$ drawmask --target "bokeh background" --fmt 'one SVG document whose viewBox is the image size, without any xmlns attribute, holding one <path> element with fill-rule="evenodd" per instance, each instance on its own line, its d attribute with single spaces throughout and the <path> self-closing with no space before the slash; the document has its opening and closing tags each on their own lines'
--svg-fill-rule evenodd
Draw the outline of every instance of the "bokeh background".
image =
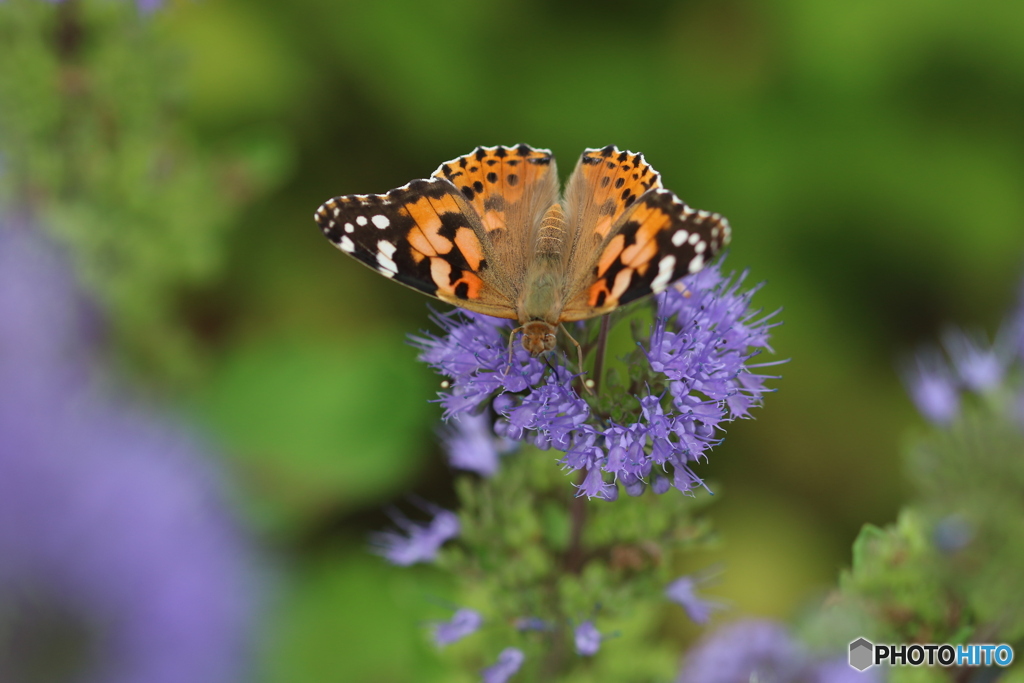
<svg viewBox="0 0 1024 683">
<path fill-rule="evenodd" d="M 736 424 L 698 473 L 716 483 L 712 515 L 723 537 L 720 546 L 693 564 L 725 568 L 712 592 L 739 614 L 792 618 L 821 599 L 848 561 L 850 544 L 863 523 L 887 524 L 911 488 L 900 470 L 899 447 L 920 422 L 900 383 L 900 363 L 952 321 L 992 336 L 1015 299 L 1024 266 L 1024 5 L 988 0 L 825 3 L 818 0 L 654 0 L 634 6 L 606 0 L 487 2 L 208 0 L 166 3 L 126 24 L 126 34 L 90 37 L 70 59 L 98 89 L 139 88 L 139 102 L 157 102 L 180 158 L 201 159 L 208 174 L 179 184 L 151 182 L 140 195 L 129 176 L 117 192 L 78 183 L 78 204 L 36 202 L 53 238 L 67 250 L 111 329 L 102 346 L 117 374 L 204 432 L 228 480 L 230 505 L 259 550 L 266 576 L 254 678 L 269 682 L 442 680 L 443 670 L 421 627 L 448 591 L 445 577 L 431 569 L 395 569 L 368 553 L 367 534 L 386 525 L 389 504 L 409 510 L 414 496 L 453 506 L 452 476 L 436 441 L 438 383 L 406 343 L 406 335 L 429 327 L 427 301 L 343 257 L 324 240 L 311 218 L 321 201 L 340 194 L 382 192 L 431 173 L 439 163 L 482 145 L 526 143 L 554 150 L 565 176 L 584 147 L 612 145 L 643 152 L 670 188 L 693 206 L 723 213 L 735 229 L 726 265 L 766 284 L 754 301 L 767 310 L 783 309 L 773 340 L 783 377 L 754 420 Z M 0 23 L 4 107 L 36 100 L 24 68 L 25 36 L 37 31 L 40 49 L 72 40 L 59 32 L 64 6 L 10 2 L 34 18 Z M 129 266 L 111 270 L 86 232 L 89 202 L 105 208 L 132 205 L 133 227 L 122 254 Z M 127 108 L 113 112 L 115 123 L 146 116 Z M 78 97 L 75 82 L 61 81 L 61 97 Z M 129 233 L 113 231 L 105 239 L 121 246 Z M 697 630 L 680 629 L 680 652 Z M 122 48 L 104 52 L 97 44 L 120 40 Z M 80 152 L 105 141 L 84 136 Z M 194 266 L 163 266 L 187 257 Z"/>
</svg>

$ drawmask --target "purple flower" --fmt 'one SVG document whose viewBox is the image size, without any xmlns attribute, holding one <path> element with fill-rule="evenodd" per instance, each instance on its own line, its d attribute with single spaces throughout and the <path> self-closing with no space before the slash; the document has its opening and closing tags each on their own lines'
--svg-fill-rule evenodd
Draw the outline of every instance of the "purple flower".
<svg viewBox="0 0 1024 683">
<path fill-rule="evenodd" d="M 769 364 L 750 363 L 761 350 L 770 350 L 767 333 L 776 324 L 749 306 L 756 289 L 741 290 L 746 275 L 723 278 L 717 266 L 711 266 L 655 297 L 659 315 L 647 339 L 641 340 L 640 369 L 659 390 L 632 395 L 619 390 L 620 419 L 614 421 L 595 407 L 600 405 L 596 397 L 578 394 L 574 386 L 575 375 L 552 357 L 534 358 L 516 344 L 509 355 L 510 322 L 460 311 L 433 317 L 445 333 L 440 336 L 428 334 L 414 339 L 423 360 L 450 379 L 450 390 L 439 394 L 447 419 L 492 409 L 499 417 L 493 428 L 499 436 L 565 452 L 560 464 L 568 470 L 587 472 L 579 486 L 579 494 L 615 501 L 620 482 L 630 496 L 642 493 L 650 476 L 655 492 L 664 492 L 669 485 L 685 492 L 704 484 L 691 467 L 721 440 L 725 423 L 750 416 L 750 410 L 761 403 L 769 376 L 758 371 Z"/>
<path fill-rule="evenodd" d="M 493 665 L 481 671 L 484 683 L 504 683 L 520 669 L 525 659 L 524 653 L 520 650 L 513 647 L 509 647 L 502 651 L 499 655 L 497 662 Z"/>
<path fill-rule="evenodd" d="M 454 310 L 448 313 L 436 314 L 431 318 L 447 333 L 443 338 L 430 334 L 413 338 L 411 342 L 421 350 L 420 358 L 451 379 L 451 391 L 442 393 L 440 401 L 445 410 L 445 420 L 456 414 L 476 412 L 498 393 L 507 392 L 514 393 L 521 392 L 538 383 L 544 375 L 546 367 L 541 359 L 532 357 L 519 345 L 513 345 L 510 364 L 508 336 L 511 328 L 508 321 L 461 310 Z"/>
<path fill-rule="evenodd" d="M 2 680 L 33 680 L 41 664 L 62 670 L 62 680 L 101 680 L 105 683 L 219 683 L 237 679 L 244 667 L 248 627 L 253 617 L 251 552 L 224 506 L 216 473 L 202 447 L 178 426 L 149 410 L 100 392 L 86 369 L 77 365 L 81 343 L 75 292 L 64 265 L 31 232 L 0 226 L 0 345 L 0 538 L 0 629 L 6 642 L 0 672 Z"/>
<path fill-rule="evenodd" d="M 943 360 L 936 351 L 926 351 L 917 356 L 914 367 L 904 371 L 904 381 L 914 403 L 925 418 L 936 424 L 947 424 L 953 420 L 959 412 L 960 401 L 954 378 Z"/>
<path fill-rule="evenodd" d="M 458 536 L 460 529 L 459 519 L 455 513 L 435 507 L 433 520 L 426 524 L 415 523 L 398 514 L 393 515 L 394 522 L 405 532 L 388 531 L 375 533 L 370 539 L 375 551 L 394 565 L 406 566 L 421 562 L 429 562 L 434 560 L 441 546 L 447 541 Z"/>
<path fill-rule="evenodd" d="M 433 633 L 435 644 L 440 647 L 452 644 L 477 631 L 483 625 L 483 617 L 479 612 L 466 608 L 461 608 L 455 612 L 450 621 L 446 622 L 437 622 L 433 624 Z"/>
<path fill-rule="evenodd" d="M 151 13 L 160 8 L 163 4 L 163 0 L 136 0 L 136 7 L 142 12 L 147 14 Z M 66 1 L 64 0 L 46 0 L 53 4 L 60 4 Z"/>
<path fill-rule="evenodd" d="M 574 641 L 577 654 L 588 657 L 594 655 L 598 652 L 602 640 L 602 636 L 591 620 L 587 620 L 578 625 L 574 631 Z"/>
<path fill-rule="evenodd" d="M 80 297 L 72 277 L 69 265 L 23 221 L 0 218 L 0 321 L 0 372 L 9 373 L 11 380 L 26 375 L 22 370 L 26 366 L 34 367 L 36 377 L 43 375 L 53 379 L 75 375 L 80 380 L 84 379 L 87 344 L 82 341 L 90 336 L 87 304 Z M 27 389 L 36 384 L 33 380 Z"/>
<path fill-rule="evenodd" d="M 698 579 L 690 576 L 682 576 L 671 583 L 665 588 L 665 595 L 669 600 L 681 605 L 691 620 L 698 624 L 704 624 L 708 622 L 714 611 L 724 609 L 724 604 L 704 599 L 696 594 Z"/>
<path fill-rule="evenodd" d="M 969 336 L 957 328 L 947 332 L 943 339 L 945 347 L 959 378 L 968 389 L 978 392 L 991 389 L 998 385 L 1003 379 L 1008 361 L 1007 355 L 976 336 Z"/>
<path fill-rule="evenodd" d="M 844 658 L 822 659 L 811 655 L 794 640 L 782 624 L 766 620 L 743 620 L 722 627 L 696 644 L 686 656 L 677 683 L 793 683 L 876 683 L 879 679 L 877 669 L 862 673 L 851 668 Z"/>
<path fill-rule="evenodd" d="M 510 439 L 496 436 L 490 420 L 486 414 L 477 415 L 463 413 L 454 415 L 441 433 L 449 458 L 449 463 L 453 468 L 474 472 L 485 477 L 493 476 L 497 472 L 500 456 L 514 449 L 514 442 Z"/>
<path fill-rule="evenodd" d="M 767 620 L 747 620 L 728 624 L 703 639 L 687 654 L 677 683 L 748 683 L 755 680 L 761 683 L 797 683 L 799 674 L 805 669 L 807 657 L 802 647 L 795 643 L 782 625 Z"/>
<path fill-rule="evenodd" d="M 878 683 L 881 679 L 880 668 L 874 667 L 863 672 L 858 671 L 852 667 L 844 656 L 812 665 L 805 676 L 806 683 Z"/>
</svg>

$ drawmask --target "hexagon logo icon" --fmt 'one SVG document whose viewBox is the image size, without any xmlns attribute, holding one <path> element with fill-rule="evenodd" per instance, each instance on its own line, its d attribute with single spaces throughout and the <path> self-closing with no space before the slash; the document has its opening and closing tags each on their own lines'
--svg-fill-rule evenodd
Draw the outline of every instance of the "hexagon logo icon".
<svg viewBox="0 0 1024 683">
<path fill-rule="evenodd" d="M 859 638 L 849 644 L 849 665 L 859 671 L 863 671 L 873 665 L 873 644 L 864 638 Z"/>
</svg>

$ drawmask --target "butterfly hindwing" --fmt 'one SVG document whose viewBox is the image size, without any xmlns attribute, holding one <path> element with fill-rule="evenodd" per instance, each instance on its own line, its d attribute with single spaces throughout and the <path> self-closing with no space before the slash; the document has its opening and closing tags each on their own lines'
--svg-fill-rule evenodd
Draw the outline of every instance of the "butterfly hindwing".
<svg viewBox="0 0 1024 683">
<path fill-rule="evenodd" d="M 515 307 L 509 296 L 487 282 L 493 256 L 478 215 L 453 185 L 442 177 L 414 181 L 405 186 L 380 195 L 352 195 L 337 197 L 327 201 L 316 211 L 315 218 L 324 233 L 336 247 L 385 276 L 424 293 L 461 307 L 499 317 L 515 318 Z"/>
<path fill-rule="evenodd" d="M 575 286 L 562 314 L 563 320 L 579 320 L 599 315 L 644 296 L 662 291 L 679 278 L 698 271 L 730 241 L 731 230 L 727 221 L 720 215 L 690 208 L 670 191 L 657 188 L 648 190 L 636 200 L 610 229 L 608 236 Z"/>
</svg>

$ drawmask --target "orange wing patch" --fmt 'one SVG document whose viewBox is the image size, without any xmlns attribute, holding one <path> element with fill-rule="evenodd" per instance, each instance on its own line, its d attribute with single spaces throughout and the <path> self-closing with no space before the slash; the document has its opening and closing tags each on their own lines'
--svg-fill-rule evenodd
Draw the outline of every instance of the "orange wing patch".
<svg viewBox="0 0 1024 683">
<path fill-rule="evenodd" d="M 597 208 L 598 215 L 592 229 L 603 241 L 618 219 L 649 189 L 662 187 L 660 176 L 644 159 L 642 154 L 619 150 L 612 145 L 599 149 L 587 149 L 581 157 L 576 171 L 591 191 L 590 203 Z"/>
<path fill-rule="evenodd" d="M 498 146 L 489 148 L 479 147 L 473 152 L 443 164 L 434 172 L 433 177 L 447 179 L 459 190 L 477 212 L 486 231 L 490 232 L 507 227 L 506 206 L 522 201 L 525 192 L 543 180 L 550 171 L 552 156 L 549 150 L 533 148 L 525 144 L 512 147 Z"/>
</svg>

